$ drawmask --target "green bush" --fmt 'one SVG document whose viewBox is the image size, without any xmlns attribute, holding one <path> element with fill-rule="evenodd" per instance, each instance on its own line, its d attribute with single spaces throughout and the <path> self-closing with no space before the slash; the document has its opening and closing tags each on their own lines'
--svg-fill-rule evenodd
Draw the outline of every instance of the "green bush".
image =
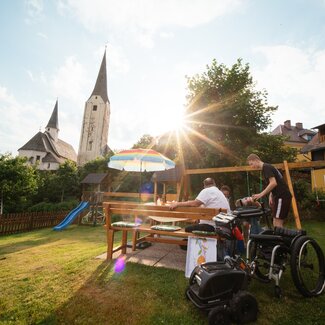
<svg viewBox="0 0 325 325">
<path fill-rule="evenodd" d="M 294 182 L 294 190 L 300 216 L 303 219 L 312 219 L 325 220 L 325 192 L 318 189 L 316 193 L 316 191 L 312 192 L 310 183 L 304 179 L 300 179 Z"/>
<path fill-rule="evenodd" d="M 53 211 L 66 211 L 71 210 L 77 206 L 79 202 L 76 200 L 71 200 L 69 201 L 68 201 L 57 203 L 41 202 L 37 204 L 34 205 L 27 210 L 30 212 L 34 212 Z"/>
</svg>

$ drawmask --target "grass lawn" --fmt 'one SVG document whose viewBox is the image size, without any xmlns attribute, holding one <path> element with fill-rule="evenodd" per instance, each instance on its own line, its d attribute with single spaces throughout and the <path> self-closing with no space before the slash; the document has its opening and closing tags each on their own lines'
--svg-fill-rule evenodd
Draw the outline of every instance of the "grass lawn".
<svg viewBox="0 0 325 325">
<path fill-rule="evenodd" d="M 71 226 L 60 233 L 47 229 L 22 234 L 0 237 L 0 324 L 110 324 L 114 325 L 125 324 L 176 324 L 207 324 L 207 316 L 185 299 L 184 294 L 188 281 L 184 276 L 184 272 L 129 263 L 123 273 L 114 273 L 114 265 L 94 258 L 106 250 L 106 238 L 104 229 L 100 227 Z M 288 268 L 280 282 L 285 296 L 281 299 L 273 297 L 273 284 L 264 284 L 253 280 L 248 289 L 257 297 L 260 311 L 257 324 L 324 324 L 325 316 L 325 294 L 317 298 L 307 299 L 302 297 L 295 288 L 291 279 L 290 271 Z M 310 222 L 302 224 L 309 234 L 314 237 L 325 252 L 325 222 Z"/>
</svg>

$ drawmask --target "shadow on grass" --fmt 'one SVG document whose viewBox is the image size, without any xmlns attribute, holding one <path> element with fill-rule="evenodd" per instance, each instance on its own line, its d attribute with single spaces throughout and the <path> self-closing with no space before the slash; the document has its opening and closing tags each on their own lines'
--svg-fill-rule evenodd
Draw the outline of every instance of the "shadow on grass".
<svg viewBox="0 0 325 325">
<path fill-rule="evenodd" d="M 60 239 L 56 238 L 53 238 L 44 237 L 37 239 L 32 239 L 14 243 L 12 243 L 4 245 L 0 245 L 0 259 L 5 255 L 6 255 L 18 252 L 24 250 L 36 247 L 37 246 L 55 242 Z"/>
<path fill-rule="evenodd" d="M 196 324 L 201 325 L 206 324 L 206 316 L 186 301 L 184 293 L 187 282 L 183 272 L 161 268 L 155 268 L 131 263 L 127 263 L 124 271 L 120 273 L 114 272 L 114 263 L 102 262 L 80 289 L 76 292 L 72 298 L 47 317 L 36 324 L 104 324 L 125 325 L 138 324 L 145 325 L 161 323 L 166 324 L 180 324 L 189 325 Z"/>
</svg>

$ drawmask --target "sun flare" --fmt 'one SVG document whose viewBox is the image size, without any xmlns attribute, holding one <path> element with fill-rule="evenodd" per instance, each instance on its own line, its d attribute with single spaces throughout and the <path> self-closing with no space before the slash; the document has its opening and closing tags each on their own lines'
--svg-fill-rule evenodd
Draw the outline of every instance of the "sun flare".
<svg viewBox="0 0 325 325">
<path fill-rule="evenodd" d="M 183 130 L 186 126 L 186 120 L 183 112 L 181 112 L 177 110 L 176 110 L 171 113 L 172 114 L 167 114 L 159 115 L 157 118 L 156 129 L 156 133 L 159 134 L 163 134 L 167 132 L 179 131 Z"/>
</svg>

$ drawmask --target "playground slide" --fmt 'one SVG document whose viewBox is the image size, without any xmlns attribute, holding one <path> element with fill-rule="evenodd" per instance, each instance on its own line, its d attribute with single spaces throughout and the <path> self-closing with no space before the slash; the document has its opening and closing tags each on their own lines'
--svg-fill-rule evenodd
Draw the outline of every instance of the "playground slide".
<svg viewBox="0 0 325 325">
<path fill-rule="evenodd" d="M 76 208 L 69 212 L 69 213 L 65 218 L 63 221 L 53 228 L 53 230 L 62 230 L 64 229 L 73 222 L 78 215 L 89 206 L 89 202 L 85 201 L 82 201 Z"/>
</svg>

